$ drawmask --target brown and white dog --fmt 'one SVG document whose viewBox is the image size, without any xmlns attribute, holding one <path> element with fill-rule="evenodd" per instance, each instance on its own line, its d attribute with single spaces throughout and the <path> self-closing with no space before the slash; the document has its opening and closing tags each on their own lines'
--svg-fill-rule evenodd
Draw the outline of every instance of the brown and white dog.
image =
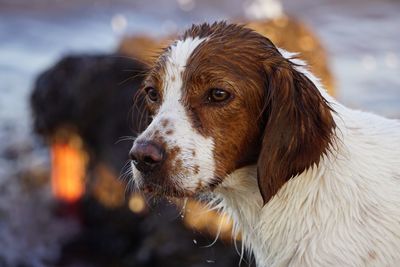
<svg viewBox="0 0 400 267">
<path fill-rule="evenodd" d="M 294 55 L 277 48 L 268 39 L 249 29 L 221 22 L 193 26 L 177 41 L 164 51 L 147 76 L 143 88 L 153 120 L 146 130 L 137 137 L 131 151 L 133 176 L 138 186 L 160 194 L 181 197 L 203 194 L 211 196 L 212 201 L 232 217 L 247 249 L 253 252 L 258 266 L 398 266 L 400 260 L 400 123 L 368 113 L 348 109 L 328 95 L 318 81 Z"/>
</svg>

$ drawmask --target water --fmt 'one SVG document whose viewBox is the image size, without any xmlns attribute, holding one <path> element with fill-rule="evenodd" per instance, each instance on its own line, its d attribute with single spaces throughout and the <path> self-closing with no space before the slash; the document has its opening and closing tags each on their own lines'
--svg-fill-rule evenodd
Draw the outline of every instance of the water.
<svg viewBox="0 0 400 267">
<path fill-rule="evenodd" d="M 400 15 L 400 1 L 382 1 L 364 0 L 336 1 L 332 0 L 324 1 L 317 5 L 310 0 L 292 1 L 290 9 L 303 20 L 309 23 L 317 32 L 330 52 L 333 70 L 338 82 L 339 99 L 350 107 L 372 111 L 379 114 L 395 118 L 400 118 Z"/>
</svg>

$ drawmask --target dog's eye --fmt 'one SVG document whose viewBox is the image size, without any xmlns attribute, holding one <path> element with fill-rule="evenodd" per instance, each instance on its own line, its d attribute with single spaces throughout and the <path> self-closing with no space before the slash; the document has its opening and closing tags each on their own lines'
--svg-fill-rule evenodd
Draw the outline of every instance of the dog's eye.
<svg viewBox="0 0 400 267">
<path fill-rule="evenodd" d="M 216 88 L 212 88 L 209 93 L 208 98 L 207 100 L 210 102 L 222 102 L 230 98 L 230 93 L 222 89 Z"/>
<path fill-rule="evenodd" d="M 158 92 L 155 88 L 151 87 L 147 87 L 145 90 L 147 97 L 151 102 L 157 102 L 159 98 L 159 96 Z"/>
</svg>

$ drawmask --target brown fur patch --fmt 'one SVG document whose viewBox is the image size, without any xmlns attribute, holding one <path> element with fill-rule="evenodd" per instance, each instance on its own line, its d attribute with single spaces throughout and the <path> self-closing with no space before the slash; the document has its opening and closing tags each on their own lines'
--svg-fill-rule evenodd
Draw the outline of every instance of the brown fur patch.
<svg viewBox="0 0 400 267">
<path fill-rule="evenodd" d="M 200 166 L 199 165 L 195 165 L 193 169 L 194 174 L 198 174 L 200 170 Z"/>
<path fill-rule="evenodd" d="M 203 185 L 203 181 L 201 180 L 200 179 L 197 183 L 196 188 L 196 190 L 198 190 L 202 189 Z"/>
<path fill-rule="evenodd" d="M 254 63 L 257 59 L 258 55 L 252 53 L 254 49 L 250 47 L 258 42 L 259 35 L 252 31 L 236 25 L 228 25 L 224 23 L 218 23 L 211 25 L 204 25 L 195 26 L 185 33 L 185 37 L 201 37 L 212 36 L 209 40 L 200 44 L 194 51 L 188 61 L 187 68 L 183 76 L 185 92 L 184 97 L 189 108 L 188 113 L 194 128 L 201 134 L 208 137 L 212 137 L 215 143 L 214 157 L 217 162 L 215 176 L 224 177 L 237 168 L 256 161 L 258 150 L 258 137 L 260 133 L 257 117 L 262 107 L 261 92 L 264 81 L 262 76 Z M 207 91 L 212 88 L 220 88 L 230 92 L 232 99 L 226 104 L 204 104 Z M 264 38 L 265 44 L 270 45 L 268 40 Z"/>
<path fill-rule="evenodd" d="M 182 168 L 183 164 L 182 160 L 181 159 L 177 159 L 179 160 L 176 160 L 175 165 L 175 167 L 178 171 Z"/>
<path fill-rule="evenodd" d="M 369 251 L 368 256 L 369 256 L 369 260 L 375 260 L 377 256 L 377 253 L 374 251 Z"/>
<path fill-rule="evenodd" d="M 181 151 L 181 148 L 178 146 L 176 146 L 174 147 L 168 151 L 168 162 L 166 162 L 164 169 L 165 173 L 173 176 L 173 175 L 178 173 L 187 174 L 187 169 L 186 171 L 183 167 L 183 162 L 180 158 L 179 160 L 179 155 Z"/>
<path fill-rule="evenodd" d="M 171 122 L 167 119 L 163 119 L 161 122 L 162 127 L 166 128 L 169 124 Z"/>
<path fill-rule="evenodd" d="M 171 155 L 169 156 L 174 156 L 180 153 L 181 149 L 179 146 L 176 146 L 172 148 L 169 153 Z"/>
</svg>

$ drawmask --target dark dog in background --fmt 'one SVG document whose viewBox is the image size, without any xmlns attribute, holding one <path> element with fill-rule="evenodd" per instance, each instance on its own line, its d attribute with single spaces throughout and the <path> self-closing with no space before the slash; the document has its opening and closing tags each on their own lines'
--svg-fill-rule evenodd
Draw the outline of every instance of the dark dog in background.
<svg viewBox="0 0 400 267">
<path fill-rule="evenodd" d="M 117 173 L 121 170 L 123 163 L 128 159 L 126 153 L 129 148 L 128 142 L 116 142 L 124 136 L 132 136 L 132 133 L 139 132 L 140 121 L 142 117 L 137 110 L 133 110 L 133 99 L 142 81 L 145 70 L 145 66 L 136 60 L 116 55 L 78 55 L 64 57 L 53 67 L 41 74 L 38 78 L 31 96 L 31 105 L 34 116 L 33 125 L 36 132 L 49 137 L 55 134 L 57 130 L 63 127 L 72 128 L 81 136 L 93 160 L 102 161 L 114 168 Z M 141 105 L 138 98 L 137 106 Z"/>
</svg>

